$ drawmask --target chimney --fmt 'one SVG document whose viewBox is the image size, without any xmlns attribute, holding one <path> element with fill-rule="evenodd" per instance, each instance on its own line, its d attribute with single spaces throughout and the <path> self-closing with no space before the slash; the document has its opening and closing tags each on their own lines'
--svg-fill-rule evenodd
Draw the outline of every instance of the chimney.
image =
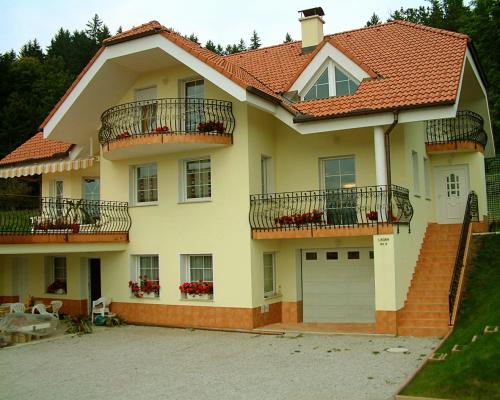
<svg viewBox="0 0 500 400">
<path fill-rule="evenodd" d="M 313 50 L 324 38 L 323 27 L 324 21 L 322 17 L 324 14 L 322 7 L 314 7 L 316 8 L 307 9 L 299 11 L 301 14 L 301 18 L 298 20 L 301 22 L 302 44 L 302 48 L 304 52 L 309 52 Z"/>
</svg>

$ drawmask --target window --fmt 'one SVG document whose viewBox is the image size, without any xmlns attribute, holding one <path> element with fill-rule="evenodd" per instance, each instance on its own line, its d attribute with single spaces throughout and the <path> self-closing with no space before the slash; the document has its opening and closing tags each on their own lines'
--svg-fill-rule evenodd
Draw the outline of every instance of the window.
<svg viewBox="0 0 500 400">
<path fill-rule="evenodd" d="M 371 250 L 369 252 L 369 259 L 374 259 L 374 252 L 375 251 Z"/>
<path fill-rule="evenodd" d="M 191 282 L 197 282 L 201 280 L 204 282 L 213 282 L 213 264 L 212 255 L 187 255 L 186 258 L 187 265 L 186 266 L 186 272 L 187 280 Z"/>
<path fill-rule="evenodd" d="M 350 260 L 360 259 L 360 252 L 358 251 L 348 251 L 347 255 L 349 256 L 347 258 Z"/>
<path fill-rule="evenodd" d="M 329 97 L 329 83 L 328 68 L 326 68 L 304 97 L 304 100 L 317 99 L 325 98 Z"/>
<path fill-rule="evenodd" d="M 135 101 L 140 101 L 140 107 L 136 108 L 136 113 L 135 117 L 136 121 L 136 127 L 135 132 L 139 134 L 142 133 L 148 133 L 154 130 L 157 126 L 157 90 L 156 86 L 140 89 L 135 90 Z"/>
<path fill-rule="evenodd" d="M 132 280 L 137 282 L 140 284 L 142 280 L 151 281 L 155 284 L 159 284 L 159 255 L 137 255 L 133 257 L 133 268 L 131 276 Z M 159 297 L 159 292 L 155 293 L 153 292 L 148 294 L 145 291 L 144 296 L 153 297 Z"/>
<path fill-rule="evenodd" d="M 264 263 L 264 296 L 267 297 L 274 295 L 276 293 L 275 280 L 275 253 L 264 253 L 263 259 Z"/>
<path fill-rule="evenodd" d="M 133 176 L 132 180 L 133 190 L 133 196 L 132 203 L 137 204 L 144 204 L 153 203 L 158 201 L 158 193 L 157 164 L 147 164 L 149 165 L 136 166 L 132 167 Z"/>
<path fill-rule="evenodd" d="M 304 100 L 319 99 L 335 96 L 340 96 L 353 94 L 357 89 L 360 83 L 345 71 L 334 64 L 332 60 L 329 60 L 325 69 L 321 73 L 311 86 L 307 87 L 307 91 L 303 97 Z"/>
<path fill-rule="evenodd" d="M 200 99 L 204 98 L 204 80 L 192 80 L 184 83 L 185 87 L 186 111 L 185 121 L 186 131 L 188 132 L 197 131 L 198 124 L 201 122 L 205 122 L 204 102 Z"/>
<path fill-rule="evenodd" d="M 67 272 L 66 257 L 54 256 L 56 257 L 47 257 L 45 260 L 45 283 L 47 293 L 63 294 L 67 294 Z"/>
<path fill-rule="evenodd" d="M 322 159 L 323 188 L 328 189 L 351 188 L 356 187 L 355 178 L 355 161 L 354 157 L 341 157 L 343 158 Z"/>
<path fill-rule="evenodd" d="M 183 161 L 184 189 L 183 201 L 210 199 L 211 197 L 211 162 L 210 158 L 202 158 L 204 159 L 187 160 Z"/>
<path fill-rule="evenodd" d="M 430 164 L 429 159 L 424 157 L 423 161 L 424 165 L 424 169 L 425 189 L 425 195 L 426 199 L 431 199 L 431 193 L 430 168 Z"/>
<path fill-rule="evenodd" d="M 326 252 L 326 259 L 329 260 L 338 260 L 338 252 Z"/>
<path fill-rule="evenodd" d="M 274 190 L 273 186 L 272 171 L 272 157 L 262 155 L 261 158 L 261 193 L 266 194 L 270 193 Z"/>
<path fill-rule="evenodd" d="M 306 252 L 306 260 L 317 260 L 317 253 L 315 252 Z"/>
<path fill-rule="evenodd" d="M 59 218 L 64 212 L 63 208 L 64 208 L 63 200 L 64 194 L 64 184 L 63 180 L 52 180 L 51 184 L 49 189 L 51 197 L 55 198 L 55 210 L 52 209 L 48 210 L 48 213 L 51 214 L 55 211 L 56 214 Z M 50 207 L 51 202 L 48 206 Z"/>
<path fill-rule="evenodd" d="M 419 196 L 420 194 L 420 183 L 419 168 L 418 157 L 418 153 L 414 151 L 412 151 L 412 160 L 413 178 L 414 195 Z"/>
</svg>

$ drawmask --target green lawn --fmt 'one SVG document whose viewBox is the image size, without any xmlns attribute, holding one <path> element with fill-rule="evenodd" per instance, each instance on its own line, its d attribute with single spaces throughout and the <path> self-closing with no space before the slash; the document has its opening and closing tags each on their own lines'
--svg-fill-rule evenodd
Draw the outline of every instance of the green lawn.
<svg viewBox="0 0 500 400">
<path fill-rule="evenodd" d="M 466 284 L 466 290 L 462 303 L 460 314 L 454 331 L 437 352 L 449 354 L 445 361 L 430 361 L 401 394 L 408 395 L 434 397 L 447 399 L 482 400 L 500 399 L 500 332 L 484 335 L 483 332 L 485 325 L 495 325 L 500 326 L 500 235 L 480 237 L 477 255 L 473 261 Z M 455 344 L 459 344 L 460 351 L 451 353 L 451 349 Z M 471 344 L 471 340 L 474 335 L 478 336 L 475 342 Z"/>
</svg>

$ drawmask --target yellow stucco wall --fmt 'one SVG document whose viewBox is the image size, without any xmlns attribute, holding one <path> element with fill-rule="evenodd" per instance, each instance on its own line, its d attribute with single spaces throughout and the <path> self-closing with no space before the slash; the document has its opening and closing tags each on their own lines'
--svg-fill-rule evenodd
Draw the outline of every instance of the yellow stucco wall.
<svg viewBox="0 0 500 400">
<path fill-rule="evenodd" d="M 67 198 L 75 198 L 77 199 L 82 197 L 83 184 L 82 179 L 85 177 L 98 177 L 100 173 L 99 163 L 89 168 L 78 170 L 58 173 L 42 174 L 42 195 L 47 197 L 51 195 L 51 186 L 53 181 L 58 180 L 63 180 L 63 196 Z"/>
</svg>

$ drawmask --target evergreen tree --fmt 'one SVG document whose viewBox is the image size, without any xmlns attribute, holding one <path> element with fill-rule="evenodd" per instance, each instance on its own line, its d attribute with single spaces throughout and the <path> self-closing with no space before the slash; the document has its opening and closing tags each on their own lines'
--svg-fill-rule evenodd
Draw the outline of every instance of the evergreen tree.
<svg viewBox="0 0 500 400">
<path fill-rule="evenodd" d="M 381 24 L 382 22 L 378 16 L 374 13 L 373 13 L 370 19 L 370 20 L 367 21 L 365 26 L 367 27 L 375 25 Z"/>
<path fill-rule="evenodd" d="M 220 55 L 224 55 L 224 51 L 223 47 L 219 44 L 217 44 L 216 51 L 216 53 Z"/>
<path fill-rule="evenodd" d="M 254 30 L 250 39 L 250 44 L 249 49 L 254 50 L 259 48 L 260 46 L 261 48 L 261 40 L 256 31 Z"/>
<path fill-rule="evenodd" d="M 246 44 L 245 43 L 243 39 L 241 38 L 239 43 L 238 43 L 236 47 L 237 47 L 237 52 L 239 52 L 247 50 Z"/>
<path fill-rule="evenodd" d="M 87 22 L 85 31 L 86 35 L 96 43 L 98 43 L 100 35 L 104 27 L 103 25 L 104 25 L 103 21 L 99 18 L 98 14 L 96 14 Z"/>
<path fill-rule="evenodd" d="M 43 60 L 44 56 L 44 54 L 37 39 L 32 40 L 34 41 L 29 41 L 24 45 L 22 47 L 20 53 L 20 57 L 31 57 L 36 58 L 39 60 Z"/>
<path fill-rule="evenodd" d="M 193 33 L 188 36 L 184 36 L 188 39 L 195 43 L 200 44 L 198 37 Z"/>
<path fill-rule="evenodd" d="M 117 30 L 116 33 L 117 34 L 119 34 L 123 32 L 122 26 L 120 25 Z"/>
<path fill-rule="evenodd" d="M 205 45 L 205 49 L 206 48 L 211 51 L 215 53 L 217 53 L 217 48 L 214 42 L 210 40 L 208 40 Z"/>
<path fill-rule="evenodd" d="M 291 36 L 287 31 L 284 42 L 282 43 L 288 43 L 292 41 L 292 37 Z"/>
</svg>

